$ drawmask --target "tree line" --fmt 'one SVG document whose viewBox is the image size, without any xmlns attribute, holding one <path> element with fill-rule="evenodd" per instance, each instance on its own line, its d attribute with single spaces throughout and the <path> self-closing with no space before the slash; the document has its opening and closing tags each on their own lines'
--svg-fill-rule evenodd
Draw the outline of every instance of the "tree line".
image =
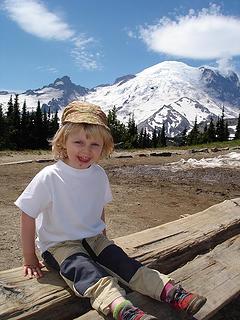
<svg viewBox="0 0 240 320">
<path fill-rule="evenodd" d="M 120 122 L 117 118 L 117 111 L 116 107 L 112 107 L 114 108 L 108 112 L 108 126 L 110 127 L 116 147 L 120 147 L 124 149 L 135 148 L 148 148 L 165 147 L 167 144 L 167 142 L 164 124 L 161 130 L 154 129 L 151 135 L 146 128 L 142 128 L 139 133 L 133 114 L 130 116 L 126 125 Z"/>
<path fill-rule="evenodd" d="M 37 106 L 36 111 L 28 111 L 25 100 L 21 109 L 20 108 L 18 94 L 16 94 L 13 101 L 12 95 L 10 98 L 7 105 L 7 110 L 5 114 L 3 111 L 2 105 L 0 105 L 0 150 L 9 149 L 13 150 L 36 149 L 49 149 L 49 141 L 57 130 L 59 126 L 57 112 L 51 114 L 50 109 L 42 111 L 39 100 Z"/>
<path fill-rule="evenodd" d="M 171 143 L 172 144 L 180 146 L 189 145 L 194 145 L 219 141 L 229 141 L 229 131 L 227 122 L 224 115 L 224 107 L 222 110 L 222 115 L 217 120 L 215 124 L 212 118 L 209 124 L 205 124 L 204 129 L 201 130 L 196 118 L 193 127 L 188 134 L 186 127 L 180 134 L 173 138 L 166 137 L 165 127 L 164 122 L 161 129 L 154 128 L 150 135 L 146 128 L 142 128 L 139 133 L 134 119 L 134 115 L 130 116 L 127 124 L 125 125 L 117 119 L 117 110 L 115 106 L 108 114 L 108 124 L 111 130 L 116 146 L 120 146 L 122 148 L 149 148 L 164 147 Z M 240 113 L 239 116 L 234 139 L 240 139 Z"/>
<path fill-rule="evenodd" d="M 167 137 L 164 122 L 160 129 L 154 128 L 151 134 L 146 128 L 142 128 L 139 132 L 133 114 L 131 115 L 126 125 L 120 122 L 117 117 L 117 109 L 115 107 L 107 113 L 108 123 L 111 130 L 116 147 L 125 149 L 136 148 L 151 148 L 164 147 L 171 143 L 177 145 L 195 145 L 205 143 L 209 143 L 217 141 L 225 141 L 229 140 L 229 135 L 228 124 L 224 117 L 224 107 L 221 116 L 214 122 L 212 118 L 210 123 L 205 125 L 204 130 L 200 129 L 199 125 L 196 118 L 192 129 L 188 134 L 186 128 L 180 134 L 173 138 Z M 0 150 L 9 149 L 15 150 L 34 149 L 49 149 L 49 142 L 59 127 L 58 111 L 51 113 L 49 108 L 41 108 L 39 100 L 36 110 L 31 112 L 27 110 L 26 100 L 20 110 L 18 95 L 16 94 L 13 101 L 12 95 L 7 105 L 7 110 L 5 114 L 0 103 Z M 240 113 L 235 134 L 235 139 L 240 139 Z"/>
</svg>

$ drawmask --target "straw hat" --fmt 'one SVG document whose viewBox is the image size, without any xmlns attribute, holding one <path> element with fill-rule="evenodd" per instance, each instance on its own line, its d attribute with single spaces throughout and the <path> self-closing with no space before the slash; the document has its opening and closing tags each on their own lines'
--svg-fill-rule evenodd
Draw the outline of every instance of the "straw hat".
<svg viewBox="0 0 240 320">
<path fill-rule="evenodd" d="M 79 101 L 73 101 L 67 105 L 63 111 L 61 119 L 62 126 L 66 123 L 82 123 L 98 125 L 103 126 L 108 130 L 110 130 L 108 126 L 107 125 L 107 119 L 106 115 L 99 106 L 87 102 Z"/>
</svg>

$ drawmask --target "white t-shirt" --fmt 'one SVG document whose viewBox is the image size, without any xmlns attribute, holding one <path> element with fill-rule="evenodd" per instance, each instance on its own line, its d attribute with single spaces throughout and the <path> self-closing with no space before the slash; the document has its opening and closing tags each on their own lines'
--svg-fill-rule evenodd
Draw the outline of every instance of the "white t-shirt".
<svg viewBox="0 0 240 320">
<path fill-rule="evenodd" d="M 44 252 L 49 247 L 63 241 L 81 239 L 97 235 L 104 230 L 105 225 L 101 218 L 102 212 L 105 205 L 112 200 L 112 195 L 108 178 L 103 168 L 96 164 L 91 165 L 88 169 L 76 169 L 59 160 L 58 162 L 42 169 L 33 179 L 20 196 L 15 202 L 15 205 L 28 215 L 36 219 L 36 229 L 37 237 L 36 242 L 40 252 Z"/>
</svg>

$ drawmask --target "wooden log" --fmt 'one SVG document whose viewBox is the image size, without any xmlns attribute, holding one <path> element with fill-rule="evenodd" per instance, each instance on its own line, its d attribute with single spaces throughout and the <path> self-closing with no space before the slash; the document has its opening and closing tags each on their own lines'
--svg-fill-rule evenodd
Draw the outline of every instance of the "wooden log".
<svg viewBox="0 0 240 320">
<path fill-rule="evenodd" d="M 151 155 L 149 156 L 152 156 L 159 157 L 157 156 L 162 157 L 169 157 L 173 154 L 170 152 L 162 152 L 158 153 L 154 152 L 149 154 Z"/>
<path fill-rule="evenodd" d="M 221 308 L 231 300 L 240 294 L 240 272 L 239 268 L 240 264 L 240 234 L 227 240 L 223 243 L 215 247 L 213 250 L 206 254 L 197 257 L 193 260 L 170 274 L 171 277 L 180 281 L 183 286 L 188 289 L 199 293 L 207 297 L 207 302 L 204 306 L 195 316 L 196 319 L 201 320 L 205 320 L 209 319 Z M 160 319 L 176 320 L 185 319 L 189 319 L 184 313 L 174 312 L 167 304 L 159 302 L 134 292 L 128 295 L 127 298 L 146 312 Z M 105 318 L 93 310 L 75 319 L 76 320 L 100 320 Z"/>
<path fill-rule="evenodd" d="M 156 268 L 167 273 L 189 261 L 197 255 L 213 248 L 218 243 L 222 242 L 233 235 L 239 233 L 240 217 L 240 198 L 228 200 L 189 217 L 178 220 L 173 222 L 124 237 L 116 238 L 116 242 L 124 248 L 130 256 L 134 257 L 146 264 L 152 265 Z M 27 280 L 23 278 L 21 268 L 10 270 L 0 272 L 0 317 L 2 320 L 9 319 L 62 319 L 72 319 L 86 312 L 90 307 L 88 301 L 84 299 L 78 299 L 71 293 L 65 284 L 55 272 L 44 271 L 45 276 L 38 280 L 35 279 Z"/>
<path fill-rule="evenodd" d="M 11 319 L 42 319 L 46 320 L 59 319 L 70 319 L 89 310 L 90 306 L 88 299 L 80 299 L 73 295 L 65 283 L 56 272 L 50 271 L 43 269 L 44 277 L 38 280 L 34 279 L 27 279 L 23 277 L 22 268 L 18 268 L 10 270 L 2 271 L 0 278 L 0 320 Z"/>
<path fill-rule="evenodd" d="M 169 273 L 201 253 L 206 252 L 213 248 L 216 244 L 220 243 L 234 235 L 239 233 L 240 227 L 240 198 L 228 200 L 195 214 L 172 222 L 126 236 L 115 239 L 115 241 L 119 246 L 123 247 L 130 256 L 138 260 L 144 264 L 155 268 L 164 273 Z"/>
</svg>

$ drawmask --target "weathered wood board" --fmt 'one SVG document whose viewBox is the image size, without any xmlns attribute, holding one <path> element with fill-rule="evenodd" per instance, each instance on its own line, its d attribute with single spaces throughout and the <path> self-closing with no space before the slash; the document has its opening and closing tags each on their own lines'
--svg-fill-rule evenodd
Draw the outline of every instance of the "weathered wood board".
<svg viewBox="0 0 240 320">
<path fill-rule="evenodd" d="M 165 273 L 169 273 L 187 262 L 191 260 L 199 254 L 204 253 L 215 247 L 216 244 L 224 241 L 232 236 L 240 233 L 240 197 L 220 203 L 194 215 L 157 227 L 127 236 L 116 239 L 116 242 L 124 248 L 129 255 L 136 258 L 145 264 L 149 264 Z M 57 319 L 62 320 L 66 319 L 70 320 L 86 312 L 90 307 L 88 301 L 84 299 L 79 299 L 69 292 L 68 288 L 55 272 L 44 271 L 45 276 L 38 280 L 35 279 L 27 280 L 23 278 L 21 268 L 9 270 L 0 272 L 0 317 L 2 320 L 9 319 Z M 201 281 L 205 281 L 210 278 L 205 274 Z M 133 294 L 133 300 L 136 294 Z M 226 269 L 230 268 L 226 265 Z"/>
<path fill-rule="evenodd" d="M 130 255 L 145 264 L 158 269 L 160 265 L 161 272 L 169 272 L 174 270 L 187 261 L 192 259 L 197 255 L 209 250 L 217 244 L 240 232 L 240 198 L 229 200 L 219 203 L 205 210 L 190 216 L 146 230 L 115 239 L 115 242 L 125 249 Z"/>
</svg>

